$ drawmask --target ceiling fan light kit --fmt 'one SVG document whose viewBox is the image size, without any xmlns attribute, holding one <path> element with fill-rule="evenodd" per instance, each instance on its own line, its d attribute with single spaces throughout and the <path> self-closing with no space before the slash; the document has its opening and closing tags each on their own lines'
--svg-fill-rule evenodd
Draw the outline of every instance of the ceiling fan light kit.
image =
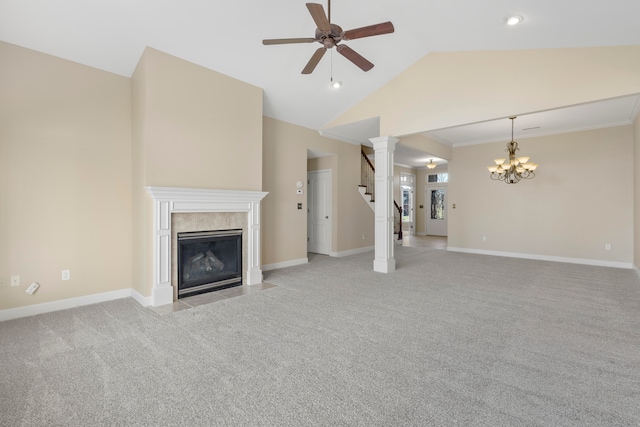
<svg viewBox="0 0 640 427">
<path fill-rule="evenodd" d="M 373 36 L 392 33 L 395 31 L 392 22 L 386 22 L 345 31 L 339 26 L 330 22 L 331 18 L 331 5 L 329 0 L 328 5 L 329 14 L 327 16 L 322 5 L 315 3 L 306 3 L 307 8 L 317 27 L 313 38 L 263 39 L 263 45 L 302 43 L 307 43 L 318 42 L 323 46 L 317 49 L 313 54 L 311 58 L 303 69 L 301 74 L 308 74 L 312 73 L 328 49 L 335 47 L 338 52 L 361 69 L 366 72 L 373 68 L 375 65 L 356 52 L 348 46 L 339 43 L 343 41 L 351 40 Z"/>
</svg>

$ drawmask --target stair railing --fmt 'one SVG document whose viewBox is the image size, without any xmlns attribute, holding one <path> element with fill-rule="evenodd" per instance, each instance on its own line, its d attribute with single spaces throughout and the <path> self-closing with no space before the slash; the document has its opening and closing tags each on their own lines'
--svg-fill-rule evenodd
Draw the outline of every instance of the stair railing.
<svg viewBox="0 0 640 427">
<path fill-rule="evenodd" d="M 371 201 L 374 202 L 375 200 L 375 169 L 373 165 L 363 150 L 361 150 L 362 159 L 361 164 L 361 185 L 366 187 L 365 195 L 366 194 L 371 196 Z"/>
<path fill-rule="evenodd" d="M 371 195 L 371 201 L 375 202 L 375 168 L 365 153 L 361 148 L 361 154 L 362 158 L 361 163 L 361 185 L 366 187 L 365 194 Z M 394 206 L 398 213 L 398 240 L 402 240 L 402 209 L 394 199 Z M 396 216 L 394 211 L 394 220 Z"/>
</svg>

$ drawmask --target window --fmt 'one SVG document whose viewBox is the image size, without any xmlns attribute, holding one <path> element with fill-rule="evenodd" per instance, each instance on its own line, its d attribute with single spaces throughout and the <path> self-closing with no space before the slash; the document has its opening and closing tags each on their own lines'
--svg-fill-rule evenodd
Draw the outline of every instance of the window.
<svg viewBox="0 0 640 427">
<path fill-rule="evenodd" d="M 413 223 L 413 215 L 415 176 L 414 174 L 400 173 L 400 184 L 402 207 L 402 221 L 406 223 Z"/>
<path fill-rule="evenodd" d="M 402 222 L 409 222 L 412 220 L 411 215 L 412 193 L 412 189 L 409 187 L 402 187 L 402 211 L 403 209 L 402 218 Z"/>
<path fill-rule="evenodd" d="M 445 198 L 445 190 L 431 190 L 431 219 L 444 220 Z"/>
<path fill-rule="evenodd" d="M 400 185 L 405 184 L 409 185 L 413 185 L 413 181 L 415 177 L 415 175 L 413 175 L 406 173 L 401 173 L 400 176 Z"/>
<path fill-rule="evenodd" d="M 448 181 L 448 173 L 440 173 L 436 174 L 429 174 L 427 177 L 427 182 L 430 183 L 447 183 Z"/>
</svg>

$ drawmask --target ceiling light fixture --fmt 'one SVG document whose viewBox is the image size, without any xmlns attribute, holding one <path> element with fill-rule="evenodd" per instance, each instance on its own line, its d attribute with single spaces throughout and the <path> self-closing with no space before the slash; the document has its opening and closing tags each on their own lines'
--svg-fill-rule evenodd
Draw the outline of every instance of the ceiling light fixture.
<svg viewBox="0 0 640 427">
<path fill-rule="evenodd" d="M 520 15 L 510 15 L 505 18 L 507 24 L 511 26 L 517 25 L 518 24 L 524 20 L 524 18 Z"/>
<path fill-rule="evenodd" d="M 341 82 L 337 81 L 332 81 L 331 86 L 333 89 L 337 89 L 341 87 Z"/>
<path fill-rule="evenodd" d="M 432 169 L 433 169 L 438 165 L 434 163 L 433 164 L 433 159 L 430 159 L 429 163 L 426 164 L 427 168 Z"/>
<path fill-rule="evenodd" d="M 498 180 L 503 181 L 508 184 L 513 184 L 517 183 L 522 179 L 531 179 L 535 177 L 535 171 L 539 165 L 529 161 L 530 157 L 522 157 L 516 158 L 514 154 L 519 150 L 517 142 L 514 141 L 513 136 L 514 121 L 516 116 L 508 118 L 512 121 L 512 136 L 511 140 L 507 145 L 507 151 L 509 155 L 509 159 L 501 158 L 493 160 L 497 166 L 488 166 L 491 180 Z"/>
</svg>

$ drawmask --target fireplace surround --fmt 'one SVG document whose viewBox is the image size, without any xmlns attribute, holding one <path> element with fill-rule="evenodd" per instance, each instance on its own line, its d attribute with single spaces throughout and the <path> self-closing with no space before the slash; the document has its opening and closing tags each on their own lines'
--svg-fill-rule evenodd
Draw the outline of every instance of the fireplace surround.
<svg viewBox="0 0 640 427">
<path fill-rule="evenodd" d="M 176 243 L 175 238 L 176 231 L 172 229 L 173 214 L 192 213 L 209 214 L 236 213 L 231 217 L 241 218 L 243 233 L 243 284 L 250 285 L 262 283 L 262 274 L 260 256 L 261 245 L 260 228 L 260 202 L 267 194 L 266 192 L 166 187 L 144 187 L 153 201 L 153 279 L 151 305 L 158 306 L 174 302 L 177 297 L 177 285 L 174 280 L 177 275 L 174 264 Z M 208 228 L 197 230 L 192 227 L 183 231 L 203 231 Z"/>
</svg>

